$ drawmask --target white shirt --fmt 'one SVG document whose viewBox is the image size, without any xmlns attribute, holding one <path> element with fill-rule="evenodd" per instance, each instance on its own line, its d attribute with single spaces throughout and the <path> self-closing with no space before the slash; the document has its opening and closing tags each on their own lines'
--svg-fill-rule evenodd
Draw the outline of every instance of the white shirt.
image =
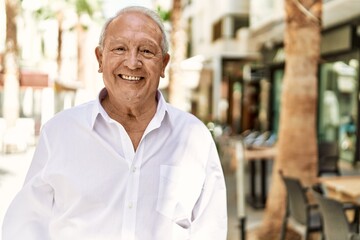
<svg viewBox="0 0 360 240">
<path fill-rule="evenodd" d="M 225 240 L 227 233 L 227 218 L 225 182 L 217 151 L 210 133 L 204 124 L 192 115 L 176 109 L 167 104 L 159 91 L 157 112 L 149 124 L 136 151 L 134 151 L 130 138 L 122 126 L 108 116 L 102 107 L 98 99 L 61 112 L 43 126 L 37 147 L 23 187 L 11 204 L 4 219 L 2 240 L 119 240 Z M 100 98 L 107 92 L 103 90 L 100 94 Z"/>
</svg>

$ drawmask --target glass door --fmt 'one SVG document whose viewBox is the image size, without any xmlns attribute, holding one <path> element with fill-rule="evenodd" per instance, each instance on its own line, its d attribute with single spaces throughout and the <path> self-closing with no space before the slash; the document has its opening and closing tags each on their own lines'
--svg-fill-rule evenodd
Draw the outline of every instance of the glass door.
<svg viewBox="0 0 360 240">
<path fill-rule="evenodd" d="M 280 113 L 281 103 L 282 87 L 283 85 L 284 69 L 282 68 L 278 69 L 274 69 L 272 76 L 273 80 L 272 107 L 272 121 L 271 128 L 272 126 L 272 131 L 276 136 L 278 135 L 279 125 Z"/>
<path fill-rule="evenodd" d="M 325 63 L 320 66 L 319 97 L 319 115 L 318 122 L 319 126 L 318 131 L 319 137 L 319 141 L 337 141 L 339 145 L 341 161 L 342 160 L 350 162 L 354 162 L 356 147 L 356 138 L 358 115 L 358 76 L 359 62 L 357 58 L 349 58 Z"/>
</svg>

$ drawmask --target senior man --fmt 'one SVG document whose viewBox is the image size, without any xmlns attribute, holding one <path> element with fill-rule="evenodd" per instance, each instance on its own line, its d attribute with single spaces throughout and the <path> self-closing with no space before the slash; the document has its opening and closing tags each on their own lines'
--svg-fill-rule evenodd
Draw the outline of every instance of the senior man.
<svg viewBox="0 0 360 240">
<path fill-rule="evenodd" d="M 10 205 L 3 223 L 3 240 L 139 240 L 225 240 L 227 233 L 226 191 L 224 177 L 216 148 L 210 133 L 203 123 L 191 114 L 179 110 L 167 104 L 158 88 L 160 77 L 164 77 L 165 68 L 169 62 L 168 45 L 162 22 L 156 13 L 144 7 L 128 7 L 123 9 L 105 23 L 98 46 L 95 51 L 105 86 L 101 91 L 97 99 L 61 112 L 43 126 L 38 144 L 23 187 Z"/>
</svg>

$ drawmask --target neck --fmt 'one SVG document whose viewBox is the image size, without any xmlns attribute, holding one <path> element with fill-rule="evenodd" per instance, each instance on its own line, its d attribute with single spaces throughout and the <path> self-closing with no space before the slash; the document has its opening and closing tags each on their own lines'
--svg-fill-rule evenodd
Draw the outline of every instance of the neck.
<svg viewBox="0 0 360 240">
<path fill-rule="evenodd" d="M 115 120 L 121 124 L 125 127 L 126 131 L 133 132 L 137 132 L 145 130 L 145 129 L 152 118 L 155 114 L 157 106 L 156 102 L 149 107 L 128 107 L 120 104 L 114 103 L 108 96 L 101 102 L 104 108 L 111 118 Z"/>
<path fill-rule="evenodd" d="M 106 98 L 102 100 L 102 105 L 110 117 L 121 124 L 124 128 L 129 136 L 132 142 L 135 152 L 147 127 L 149 123 L 155 114 L 157 106 L 156 102 L 149 107 L 135 108 L 127 107 L 120 104 L 113 103 L 110 99 L 108 95 Z"/>
</svg>

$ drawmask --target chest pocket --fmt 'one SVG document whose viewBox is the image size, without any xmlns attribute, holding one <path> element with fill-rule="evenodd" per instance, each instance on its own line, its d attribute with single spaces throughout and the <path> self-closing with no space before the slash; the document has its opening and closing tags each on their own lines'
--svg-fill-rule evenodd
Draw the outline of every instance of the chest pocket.
<svg viewBox="0 0 360 240">
<path fill-rule="evenodd" d="M 187 219 L 182 227 L 187 228 L 190 223 L 191 216 L 193 208 L 201 193 L 205 178 L 205 174 L 203 169 L 192 167 L 185 167 L 162 165 L 160 167 L 160 172 L 159 189 L 156 210 L 163 215 L 171 219 L 175 222 L 181 221 Z"/>
</svg>

